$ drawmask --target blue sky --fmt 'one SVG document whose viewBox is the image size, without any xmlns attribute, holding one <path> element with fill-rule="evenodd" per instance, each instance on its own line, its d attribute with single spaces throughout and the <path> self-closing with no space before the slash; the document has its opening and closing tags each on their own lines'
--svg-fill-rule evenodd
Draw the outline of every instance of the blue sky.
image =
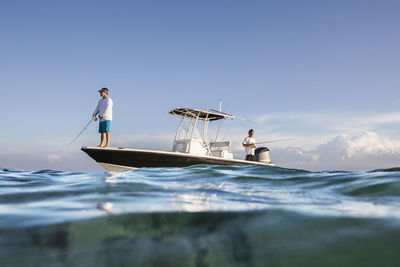
<svg viewBox="0 0 400 267">
<path fill-rule="evenodd" d="M 190 106 L 199 108 L 218 107 L 218 101 L 222 97 L 224 110 L 257 121 L 258 125 L 249 125 L 239 121 L 230 126 L 230 137 L 239 144 L 249 127 L 256 129 L 256 137 L 263 140 L 296 138 L 295 142 L 274 144 L 271 148 L 274 162 L 278 165 L 311 169 L 369 169 L 396 165 L 399 160 L 400 87 L 400 33 L 400 1 L 74 1 L 1 1 L 0 3 L 0 88 L 3 98 L 1 109 L 3 126 L 0 144 L 0 167 L 23 169 L 101 170 L 79 150 L 80 145 L 97 145 L 96 125 L 92 125 L 78 141 L 65 152 L 60 161 L 49 161 L 47 156 L 56 152 L 72 140 L 88 121 L 99 97 L 97 91 L 101 87 L 108 87 L 115 104 L 112 131 L 113 145 L 147 148 L 169 149 L 178 121 L 166 113 L 176 106 Z M 240 145 L 233 148 L 240 157 Z M 339 151 L 332 157 L 332 150 Z"/>
</svg>

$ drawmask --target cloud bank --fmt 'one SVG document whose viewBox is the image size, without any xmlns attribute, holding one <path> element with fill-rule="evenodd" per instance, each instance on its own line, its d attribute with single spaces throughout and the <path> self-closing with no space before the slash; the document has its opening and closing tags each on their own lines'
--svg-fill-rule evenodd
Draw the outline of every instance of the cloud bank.
<svg viewBox="0 0 400 267">
<path fill-rule="evenodd" d="M 380 136 L 377 133 L 368 131 L 354 135 L 350 135 L 342 134 L 337 136 L 325 143 L 319 145 L 314 149 L 310 149 L 306 150 L 299 147 L 295 147 L 279 148 L 272 151 L 274 161 L 279 165 L 289 167 L 310 169 L 311 170 L 318 170 L 329 169 L 334 170 L 338 169 L 347 170 L 370 170 L 380 168 L 388 168 L 400 165 L 400 142 L 395 140 Z"/>
</svg>

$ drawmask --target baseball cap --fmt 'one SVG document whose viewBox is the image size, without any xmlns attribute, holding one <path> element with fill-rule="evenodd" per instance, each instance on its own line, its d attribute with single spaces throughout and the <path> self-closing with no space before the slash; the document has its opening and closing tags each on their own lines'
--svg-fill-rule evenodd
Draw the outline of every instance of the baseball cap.
<svg viewBox="0 0 400 267">
<path fill-rule="evenodd" d="M 103 88 L 97 92 L 103 92 L 104 91 L 108 93 L 110 91 L 106 88 Z"/>
</svg>

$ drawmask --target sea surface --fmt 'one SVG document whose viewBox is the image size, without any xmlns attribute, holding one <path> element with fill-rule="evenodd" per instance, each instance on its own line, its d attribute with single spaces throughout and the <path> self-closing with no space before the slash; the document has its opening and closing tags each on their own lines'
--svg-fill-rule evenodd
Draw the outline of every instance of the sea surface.
<svg viewBox="0 0 400 267">
<path fill-rule="evenodd" d="M 133 171 L 106 173 L 73 173 L 50 170 L 28 171 L 0 168 L 0 266 L 188 266 L 400 266 L 400 168 L 385 169 L 362 172 L 331 171 L 313 172 L 275 167 L 253 166 L 220 166 L 198 165 L 186 168 L 146 168 Z"/>
</svg>

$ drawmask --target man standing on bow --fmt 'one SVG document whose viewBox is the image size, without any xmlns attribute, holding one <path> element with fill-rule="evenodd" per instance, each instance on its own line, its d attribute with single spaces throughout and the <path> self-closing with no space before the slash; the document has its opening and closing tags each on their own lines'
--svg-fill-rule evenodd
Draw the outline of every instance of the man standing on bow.
<svg viewBox="0 0 400 267">
<path fill-rule="evenodd" d="M 94 121 L 97 121 L 97 115 L 100 120 L 99 125 L 99 133 L 101 134 L 101 138 L 100 145 L 97 147 L 101 147 L 105 148 L 109 147 L 110 141 L 110 129 L 112 117 L 112 111 L 113 103 L 112 99 L 108 96 L 109 92 L 108 88 L 103 88 L 99 91 L 101 98 L 98 102 L 98 104 L 93 114 L 93 117 Z M 104 145 L 105 138 L 106 140 L 105 144 Z"/>
<path fill-rule="evenodd" d="M 246 156 L 245 160 L 252 161 L 256 160 L 255 159 L 255 150 L 256 146 L 255 144 L 256 142 L 254 136 L 254 130 L 252 129 L 250 129 L 248 133 L 248 135 L 244 140 L 242 144 L 245 148 Z"/>
</svg>

